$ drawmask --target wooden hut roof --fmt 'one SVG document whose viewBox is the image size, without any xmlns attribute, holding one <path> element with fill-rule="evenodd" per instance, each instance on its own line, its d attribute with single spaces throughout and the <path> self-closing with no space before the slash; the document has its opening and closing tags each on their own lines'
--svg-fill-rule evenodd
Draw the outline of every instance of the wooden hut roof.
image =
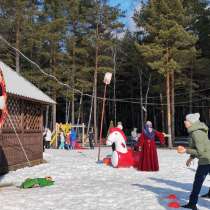
<svg viewBox="0 0 210 210">
<path fill-rule="evenodd" d="M 13 70 L 8 66 L 0 60 L 0 69 L 2 70 L 6 86 L 6 90 L 8 93 L 16 95 L 22 97 L 37 101 L 44 103 L 51 104 L 55 104 L 56 102 L 47 95 L 26 79 L 18 73 Z"/>
</svg>

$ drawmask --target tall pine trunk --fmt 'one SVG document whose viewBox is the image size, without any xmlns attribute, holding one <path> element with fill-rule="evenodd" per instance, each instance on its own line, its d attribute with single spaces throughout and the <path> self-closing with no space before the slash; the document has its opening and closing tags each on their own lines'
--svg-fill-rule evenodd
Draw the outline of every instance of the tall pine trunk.
<svg viewBox="0 0 210 210">
<path fill-rule="evenodd" d="M 56 126 L 56 104 L 53 104 L 52 111 L 52 115 L 53 119 L 52 120 L 52 130 L 55 130 Z M 53 99 L 56 101 L 56 95 L 54 95 Z"/>
<path fill-rule="evenodd" d="M 172 146 L 175 139 L 175 105 L 174 90 L 175 81 L 174 76 L 174 69 L 171 73 L 171 133 L 172 137 L 171 135 L 172 144 Z"/>
<path fill-rule="evenodd" d="M 96 31 L 96 48 L 95 59 L 95 63 L 94 80 L 94 139 L 97 144 L 98 142 L 98 137 L 97 120 L 97 81 L 98 65 L 98 61 L 99 45 L 98 41 L 99 35 L 99 25 L 97 22 Z"/>
<path fill-rule="evenodd" d="M 45 128 L 49 128 L 48 124 L 49 118 L 49 105 L 46 106 L 45 120 Z"/>
<path fill-rule="evenodd" d="M 153 116 L 153 120 L 154 128 L 157 128 L 157 123 L 156 122 L 157 120 L 155 107 L 153 104 L 152 108 L 153 112 L 152 110 Z M 155 105 L 155 99 L 154 97 L 153 102 Z"/>
<path fill-rule="evenodd" d="M 52 73 L 55 77 L 56 74 L 56 60 L 55 51 L 55 47 L 54 43 L 51 43 L 51 54 L 50 65 Z M 53 104 L 52 111 L 52 129 L 53 131 L 56 127 L 56 104 Z M 54 101 L 56 101 L 57 95 L 57 94 L 55 87 L 52 91 L 52 96 Z"/>
<path fill-rule="evenodd" d="M 135 116 L 134 118 L 135 114 L 134 109 L 134 104 L 132 103 L 130 103 L 131 114 L 132 126 L 132 127 L 136 127 L 135 122 Z M 130 90 L 132 92 L 130 92 L 132 99 L 133 97 L 133 86 L 131 83 Z"/>
<path fill-rule="evenodd" d="M 116 98 L 116 56 L 117 52 L 116 47 L 114 47 L 113 60 L 114 65 L 113 68 L 113 78 L 114 88 L 113 92 L 114 106 L 114 125 L 118 124 L 117 123 L 117 113 Z"/>
<path fill-rule="evenodd" d="M 146 122 L 148 117 L 147 107 L 148 101 L 148 96 L 150 87 L 151 79 L 151 74 L 150 74 L 148 82 L 147 89 L 145 97 L 145 111 L 146 109 L 145 113 L 144 122 Z"/>
<path fill-rule="evenodd" d="M 169 137 L 168 138 L 168 146 L 170 149 L 174 146 L 172 144 L 171 133 L 172 135 L 171 126 L 171 104 L 170 89 L 170 72 L 167 72 L 166 79 L 166 87 L 167 103 L 167 117 L 168 133 Z"/>
<path fill-rule="evenodd" d="M 79 125 L 81 116 L 82 103 L 83 99 L 83 90 L 80 98 L 79 108 L 77 121 L 77 125 Z"/>
<path fill-rule="evenodd" d="M 143 104 L 143 100 L 142 95 L 143 97 L 142 92 L 142 70 L 138 70 L 139 74 L 139 79 L 140 93 L 139 91 L 140 95 L 140 106 L 141 120 L 141 128 L 143 128 L 144 124 L 144 119 Z"/>
<path fill-rule="evenodd" d="M 92 117 L 93 104 L 94 100 L 94 87 L 93 90 L 91 101 L 91 104 L 90 108 L 89 117 L 87 131 L 87 135 L 88 135 L 91 123 Z"/>
<path fill-rule="evenodd" d="M 192 109 L 192 98 L 193 84 L 193 70 L 191 67 L 190 72 L 190 83 L 189 98 L 189 111 L 191 114 L 193 110 Z"/>
<path fill-rule="evenodd" d="M 75 55 L 76 57 L 75 50 L 75 35 L 73 39 L 72 51 L 72 55 L 73 55 L 72 59 L 73 63 L 72 74 L 72 89 L 73 87 L 72 94 L 72 108 L 71 106 L 72 110 L 71 119 L 72 124 L 75 124 L 75 95 L 74 91 L 75 85 L 75 80 L 76 66 Z M 77 23 L 73 22 L 73 29 L 74 33 L 76 29 L 76 24 Z"/>
<path fill-rule="evenodd" d="M 163 100 L 162 93 L 160 93 L 160 97 L 161 109 L 161 113 L 162 127 L 162 131 L 166 132 L 165 131 L 165 118 L 164 111 Z"/>
<path fill-rule="evenodd" d="M 20 12 L 18 6 L 16 9 L 16 47 L 19 51 L 20 49 L 20 14 L 19 14 Z M 20 70 L 20 55 L 18 51 L 16 51 L 16 57 L 15 55 L 16 65 L 16 70 L 19 74 Z"/>
</svg>

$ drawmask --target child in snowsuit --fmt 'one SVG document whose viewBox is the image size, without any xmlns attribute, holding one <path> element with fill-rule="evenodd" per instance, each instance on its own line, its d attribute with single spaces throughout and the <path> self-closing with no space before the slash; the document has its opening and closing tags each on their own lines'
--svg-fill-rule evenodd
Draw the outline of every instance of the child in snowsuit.
<svg viewBox="0 0 210 210">
<path fill-rule="evenodd" d="M 64 149 L 65 143 L 65 137 L 63 131 L 61 131 L 60 136 L 60 144 L 59 149 Z"/>
</svg>

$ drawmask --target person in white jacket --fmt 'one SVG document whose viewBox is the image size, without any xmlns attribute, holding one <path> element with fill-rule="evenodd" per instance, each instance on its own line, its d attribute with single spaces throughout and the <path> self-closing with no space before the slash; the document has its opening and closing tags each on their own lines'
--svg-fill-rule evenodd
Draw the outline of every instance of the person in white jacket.
<svg viewBox="0 0 210 210">
<path fill-rule="evenodd" d="M 46 145 L 45 146 L 48 150 L 50 147 L 50 145 L 52 134 L 51 130 L 48 128 L 46 130 L 45 141 Z"/>
</svg>

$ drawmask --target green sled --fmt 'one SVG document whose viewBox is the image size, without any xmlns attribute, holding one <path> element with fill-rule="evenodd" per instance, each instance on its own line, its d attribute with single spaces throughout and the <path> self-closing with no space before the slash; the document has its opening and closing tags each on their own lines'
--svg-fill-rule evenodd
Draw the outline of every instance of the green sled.
<svg viewBox="0 0 210 210">
<path fill-rule="evenodd" d="M 41 187 L 50 186 L 54 184 L 54 181 L 44 178 L 37 178 L 31 179 L 30 178 L 26 179 L 21 185 L 20 188 L 26 189 L 28 188 Z"/>
</svg>

